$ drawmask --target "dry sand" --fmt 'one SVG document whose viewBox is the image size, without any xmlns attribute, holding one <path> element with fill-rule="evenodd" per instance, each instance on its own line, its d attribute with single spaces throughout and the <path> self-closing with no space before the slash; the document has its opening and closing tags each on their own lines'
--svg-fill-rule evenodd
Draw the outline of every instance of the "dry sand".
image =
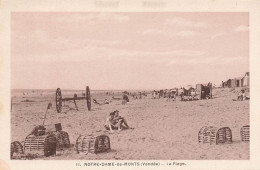
<svg viewBox="0 0 260 170">
<path fill-rule="evenodd" d="M 63 107 L 62 113 L 57 113 L 55 106 L 55 91 L 20 91 L 12 92 L 12 101 L 13 99 L 11 118 L 11 141 L 23 141 L 27 135 L 35 126 L 42 124 L 47 104 L 51 101 L 53 106 L 49 111 L 45 122 L 47 129 L 54 130 L 54 123 L 61 123 L 64 131 L 69 133 L 71 143 L 74 144 L 79 135 L 96 135 L 105 134 L 109 136 L 111 141 L 111 151 L 103 153 L 82 155 L 75 152 L 73 147 L 57 152 L 56 156 L 37 158 L 40 159 L 58 159 L 62 160 L 66 159 L 105 160 L 176 160 L 228 160 L 249 159 L 249 143 L 241 143 L 240 128 L 249 124 L 249 100 L 243 101 L 233 101 L 237 96 L 237 92 L 241 89 L 223 89 L 213 89 L 213 99 L 196 101 L 182 102 L 180 100 L 168 102 L 164 99 L 152 99 L 150 94 L 145 99 L 135 100 L 130 99 L 129 103 L 122 105 L 120 101 L 113 100 L 109 105 L 95 105 L 92 101 L 92 109 L 88 112 L 85 100 L 77 102 L 80 110 L 76 111 L 73 102 L 66 102 L 67 107 Z M 216 145 L 202 144 L 198 144 L 198 132 L 203 126 L 230 127 L 232 131 L 233 139 L 233 143 Z M 108 113 L 118 109 L 121 116 L 125 117 L 129 125 L 134 128 L 110 134 L 104 129 L 103 125 Z M 104 93 L 92 93 L 92 98 L 96 98 L 100 102 L 106 98 L 111 99 L 112 95 L 108 96 Z M 68 92 L 68 96 L 72 97 L 73 93 Z"/>
</svg>

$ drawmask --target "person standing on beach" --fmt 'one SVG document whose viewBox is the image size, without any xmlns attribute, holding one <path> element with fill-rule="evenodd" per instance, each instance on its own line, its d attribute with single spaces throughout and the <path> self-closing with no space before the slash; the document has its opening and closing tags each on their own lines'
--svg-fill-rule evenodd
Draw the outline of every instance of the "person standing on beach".
<svg viewBox="0 0 260 170">
<path fill-rule="evenodd" d="M 139 92 L 139 99 L 142 99 L 142 94 L 143 93 Z"/>
<path fill-rule="evenodd" d="M 156 97 L 156 91 L 154 89 L 153 94 L 153 99 L 157 98 Z"/>
<path fill-rule="evenodd" d="M 184 91 L 182 87 L 181 88 L 179 91 L 179 95 L 181 96 L 181 101 L 183 101 L 183 99 Z"/>
</svg>

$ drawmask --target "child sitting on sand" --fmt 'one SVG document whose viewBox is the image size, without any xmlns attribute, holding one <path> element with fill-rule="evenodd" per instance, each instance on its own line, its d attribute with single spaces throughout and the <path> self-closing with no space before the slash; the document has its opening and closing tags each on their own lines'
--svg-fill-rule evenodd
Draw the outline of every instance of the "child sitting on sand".
<svg viewBox="0 0 260 170">
<path fill-rule="evenodd" d="M 109 129 L 112 134 L 114 129 L 115 131 L 116 129 L 121 132 L 122 128 L 128 129 L 129 127 L 126 121 L 123 117 L 119 116 L 119 111 L 117 110 L 115 111 L 110 113 L 107 119 L 106 118 L 106 122 L 104 126 L 108 131 Z"/>
<path fill-rule="evenodd" d="M 242 101 L 246 99 L 245 96 L 245 90 L 242 89 L 240 93 L 238 95 L 238 99 L 236 100 L 241 100 Z"/>
</svg>

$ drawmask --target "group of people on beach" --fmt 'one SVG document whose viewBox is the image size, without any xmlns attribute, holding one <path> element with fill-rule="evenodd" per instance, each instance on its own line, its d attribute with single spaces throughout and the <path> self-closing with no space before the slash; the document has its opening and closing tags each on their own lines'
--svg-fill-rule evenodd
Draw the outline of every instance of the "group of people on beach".
<svg viewBox="0 0 260 170">
<path fill-rule="evenodd" d="M 104 127 L 112 133 L 116 130 L 121 131 L 123 129 L 128 129 L 129 127 L 125 118 L 119 115 L 119 111 L 117 110 L 110 113 L 109 114 L 104 125 Z M 246 99 L 245 94 L 245 90 L 241 90 L 241 91 L 238 95 L 238 100 L 244 100 Z M 183 88 L 182 88 L 178 91 L 181 98 L 183 100 L 184 93 Z M 174 95 L 172 96 L 167 96 L 167 97 L 175 99 L 176 97 L 176 91 L 172 91 L 170 92 Z M 196 92 L 195 90 L 191 90 L 191 95 L 189 96 L 193 97 L 196 96 Z M 159 93 L 158 92 L 154 90 L 153 93 L 153 99 L 157 95 L 156 92 Z M 127 97 L 128 101 L 130 100 Z M 126 100 L 125 98 L 124 100 Z"/>
<path fill-rule="evenodd" d="M 182 88 L 178 89 L 176 88 L 172 88 L 174 89 L 168 89 L 156 91 L 156 90 L 153 91 L 152 96 L 153 99 L 160 98 L 167 98 L 166 102 L 167 101 L 172 101 L 176 100 L 177 96 L 180 96 L 181 97 L 181 101 L 185 101 L 187 97 L 187 100 L 189 100 L 193 99 L 196 95 L 196 91 L 192 89 L 190 90 L 189 88 L 190 92 L 190 95 L 185 95 L 185 91 L 184 90 L 186 89 Z M 187 89 L 186 91 L 188 91 Z"/>
<path fill-rule="evenodd" d="M 175 89 L 168 89 L 156 91 L 155 89 L 152 93 L 152 98 L 154 99 L 158 98 L 156 99 L 163 98 L 167 98 L 167 101 L 171 99 L 175 100 L 178 93 L 177 89 L 173 88 Z"/>
</svg>

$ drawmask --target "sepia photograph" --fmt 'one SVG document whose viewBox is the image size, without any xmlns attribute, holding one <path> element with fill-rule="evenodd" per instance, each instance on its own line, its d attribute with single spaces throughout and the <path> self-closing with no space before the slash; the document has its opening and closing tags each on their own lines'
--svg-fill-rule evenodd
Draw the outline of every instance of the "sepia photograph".
<svg viewBox="0 0 260 170">
<path fill-rule="evenodd" d="M 11 103 L 10 114 L 10 160 L 17 160 L 200 160 L 250 160 L 250 102 L 249 33 L 250 12 L 46 12 L 35 12 L 19 11 L 10 13 L 10 54 Z"/>
</svg>

